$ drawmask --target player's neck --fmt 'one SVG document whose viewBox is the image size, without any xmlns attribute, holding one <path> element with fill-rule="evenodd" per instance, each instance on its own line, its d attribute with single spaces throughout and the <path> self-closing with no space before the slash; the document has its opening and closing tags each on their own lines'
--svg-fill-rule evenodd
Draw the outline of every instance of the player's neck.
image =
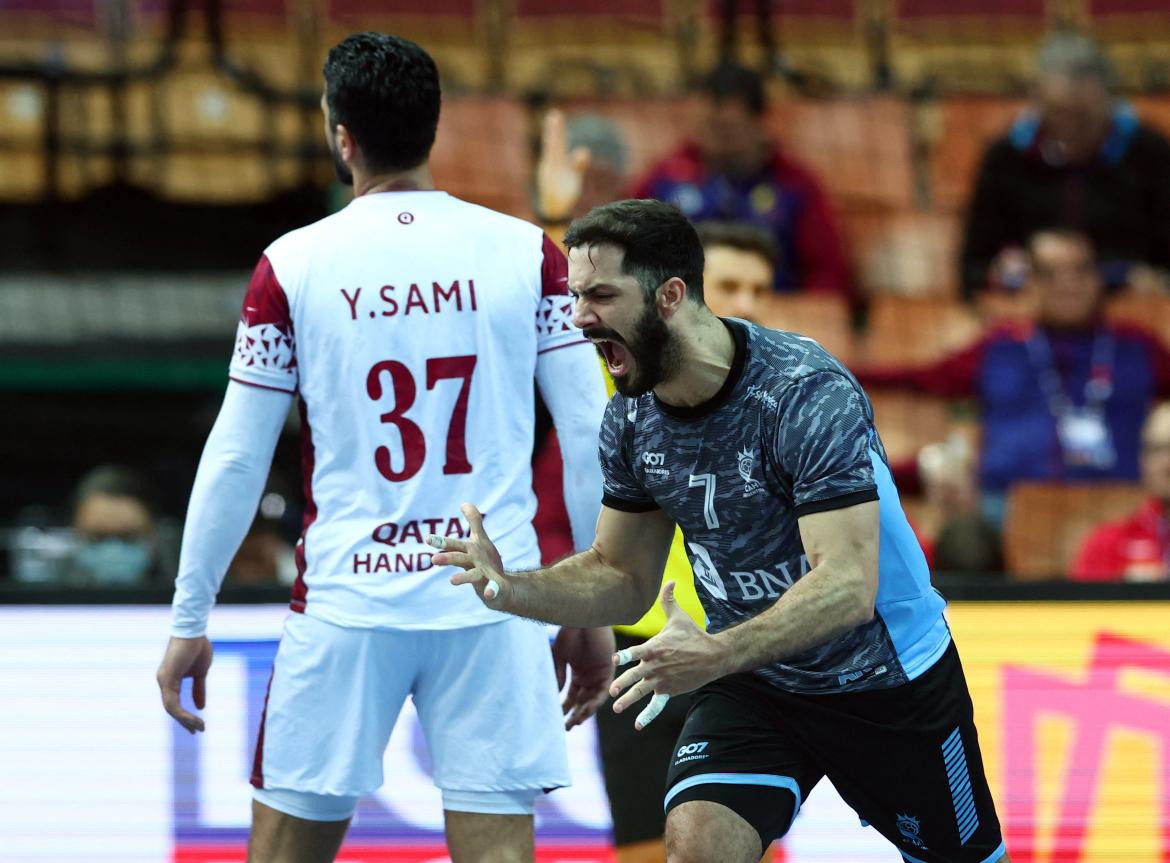
<svg viewBox="0 0 1170 863">
<path fill-rule="evenodd" d="M 654 392 L 662 402 L 675 407 L 691 407 L 702 404 L 715 396 L 726 381 L 734 362 L 736 348 L 734 339 L 727 327 L 720 319 L 703 307 L 694 311 L 695 319 L 682 328 L 676 337 L 680 342 L 681 353 L 678 371 L 671 379 L 655 387 Z"/>
<path fill-rule="evenodd" d="M 385 192 L 433 190 L 435 186 L 427 162 L 411 170 L 371 175 L 366 175 L 357 170 L 354 171 L 354 197 Z"/>
</svg>

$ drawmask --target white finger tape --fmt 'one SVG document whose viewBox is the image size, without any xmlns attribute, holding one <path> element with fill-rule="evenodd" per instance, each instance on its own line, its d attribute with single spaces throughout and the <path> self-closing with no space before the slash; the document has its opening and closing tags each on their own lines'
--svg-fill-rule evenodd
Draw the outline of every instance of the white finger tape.
<svg viewBox="0 0 1170 863">
<path fill-rule="evenodd" d="M 622 649 L 617 652 L 617 664 L 622 665 L 627 664 L 633 661 L 632 650 L 633 649 L 628 648 Z"/>
<path fill-rule="evenodd" d="M 499 595 L 500 589 L 499 584 L 494 580 L 489 580 L 485 589 L 485 595 L 489 598 L 493 598 Z"/>
<path fill-rule="evenodd" d="M 636 725 L 641 728 L 644 728 L 652 722 L 662 711 L 669 700 L 670 696 L 666 694 L 655 694 L 652 698 L 647 706 L 638 716 L 636 720 Z"/>
<path fill-rule="evenodd" d="M 426 542 L 433 547 L 439 549 L 444 549 L 446 546 L 445 538 L 435 535 L 428 535 L 426 538 Z"/>
</svg>

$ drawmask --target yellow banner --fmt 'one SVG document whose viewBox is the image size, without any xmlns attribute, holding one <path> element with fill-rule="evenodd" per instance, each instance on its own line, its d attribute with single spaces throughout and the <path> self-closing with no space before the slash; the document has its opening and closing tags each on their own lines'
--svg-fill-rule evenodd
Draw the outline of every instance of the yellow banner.
<svg viewBox="0 0 1170 863">
<path fill-rule="evenodd" d="M 985 764 L 1013 863 L 1170 863 L 1170 602 L 964 603 L 951 605 L 948 614 L 970 686 Z"/>
</svg>

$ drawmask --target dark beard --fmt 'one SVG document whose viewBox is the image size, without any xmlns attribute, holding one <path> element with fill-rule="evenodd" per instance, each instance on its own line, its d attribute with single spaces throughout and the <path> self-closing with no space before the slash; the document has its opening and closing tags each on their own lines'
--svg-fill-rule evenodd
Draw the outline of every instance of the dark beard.
<svg viewBox="0 0 1170 863">
<path fill-rule="evenodd" d="M 352 187 L 353 183 L 353 175 L 350 169 L 341 158 L 335 145 L 335 141 L 331 137 L 329 141 L 329 148 L 333 163 L 334 170 L 338 180 L 344 185 Z"/>
<path fill-rule="evenodd" d="M 635 397 L 651 391 L 654 387 L 673 378 L 681 365 L 680 352 L 678 342 L 658 313 L 652 301 L 647 301 L 642 314 L 636 323 L 631 338 L 624 343 L 635 364 L 634 372 L 614 379 L 615 388 L 622 396 Z"/>
</svg>

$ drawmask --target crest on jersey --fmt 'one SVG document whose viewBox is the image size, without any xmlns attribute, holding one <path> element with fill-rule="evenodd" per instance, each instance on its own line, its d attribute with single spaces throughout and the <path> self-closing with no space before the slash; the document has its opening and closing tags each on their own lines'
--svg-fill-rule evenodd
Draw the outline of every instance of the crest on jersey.
<svg viewBox="0 0 1170 863">
<path fill-rule="evenodd" d="M 920 822 L 915 816 L 899 814 L 896 817 L 896 826 L 904 841 L 916 847 L 924 849 L 928 847 L 926 845 L 919 836 L 920 828 Z"/>
<path fill-rule="evenodd" d="M 748 497 L 762 491 L 762 484 L 751 476 L 756 460 L 755 454 L 745 446 L 737 455 L 738 471 L 745 484 L 743 496 Z"/>
</svg>

